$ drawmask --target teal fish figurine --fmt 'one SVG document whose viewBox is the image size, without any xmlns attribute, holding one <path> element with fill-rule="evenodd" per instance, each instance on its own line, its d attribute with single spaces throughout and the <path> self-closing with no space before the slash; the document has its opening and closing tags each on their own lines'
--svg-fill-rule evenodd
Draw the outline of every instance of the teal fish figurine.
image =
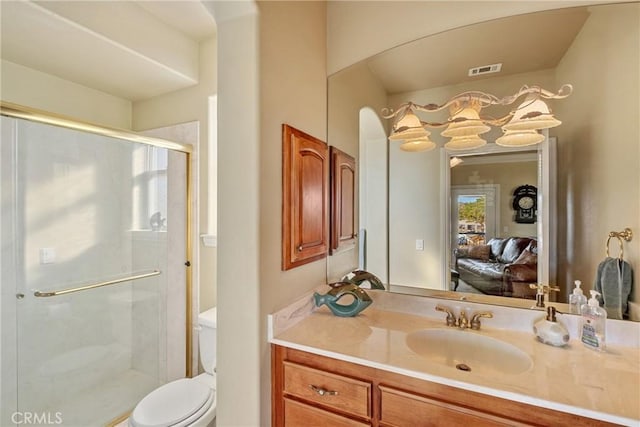
<svg viewBox="0 0 640 427">
<path fill-rule="evenodd" d="M 315 305 L 319 307 L 324 304 L 331 310 L 334 315 L 345 317 L 351 317 L 355 316 L 370 305 L 372 301 L 368 294 L 362 289 L 353 283 L 347 282 L 339 282 L 331 285 L 332 289 L 324 295 L 314 293 L 314 297 Z M 339 304 L 338 300 L 350 294 L 353 298 L 353 302 L 347 305 Z"/>
</svg>

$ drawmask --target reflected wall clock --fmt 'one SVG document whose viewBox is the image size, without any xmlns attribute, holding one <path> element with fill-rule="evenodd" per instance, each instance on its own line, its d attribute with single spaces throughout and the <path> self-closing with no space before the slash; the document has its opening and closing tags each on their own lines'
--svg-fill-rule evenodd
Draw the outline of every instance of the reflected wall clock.
<svg viewBox="0 0 640 427">
<path fill-rule="evenodd" d="M 537 218 L 537 189 L 535 186 L 527 185 L 516 187 L 513 194 L 513 208 L 515 211 L 515 222 L 520 223 L 535 223 Z"/>
</svg>

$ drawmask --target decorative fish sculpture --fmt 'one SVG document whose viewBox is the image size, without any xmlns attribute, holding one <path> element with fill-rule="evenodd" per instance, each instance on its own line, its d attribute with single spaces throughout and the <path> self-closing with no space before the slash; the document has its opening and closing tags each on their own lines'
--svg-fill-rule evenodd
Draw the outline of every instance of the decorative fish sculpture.
<svg viewBox="0 0 640 427">
<path fill-rule="evenodd" d="M 385 290 L 384 286 L 379 278 L 373 274 L 364 270 L 355 270 L 343 278 L 343 281 L 351 282 L 361 287 L 364 284 L 368 284 L 371 289 Z"/>
<path fill-rule="evenodd" d="M 350 282 L 337 282 L 329 285 L 333 289 L 323 295 L 314 292 L 314 297 L 315 305 L 319 307 L 324 304 L 331 310 L 333 314 L 342 317 L 351 317 L 355 316 L 369 306 L 373 302 L 366 292 L 355 284 Z M 343 304 L 337 303 L 340 299 L 349 295 L 354 298 L 350 304 Z"/>
</svg>

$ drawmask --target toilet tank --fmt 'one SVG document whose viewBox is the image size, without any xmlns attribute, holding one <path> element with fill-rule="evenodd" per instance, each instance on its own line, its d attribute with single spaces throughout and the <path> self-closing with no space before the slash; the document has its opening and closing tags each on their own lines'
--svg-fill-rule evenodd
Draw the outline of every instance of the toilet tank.
<svg viewBox="0 0 640 427">
<path fill-rule="evenodd" d="M 213 374 L 216 363 L 216 351 L 217 329 L 217 308 L 214 307 L 199 314 L 198 321 L 200 327 L 199 334 L 199 347 L 200 359 L 203 367 L 208 374 Z"/>
</svg>

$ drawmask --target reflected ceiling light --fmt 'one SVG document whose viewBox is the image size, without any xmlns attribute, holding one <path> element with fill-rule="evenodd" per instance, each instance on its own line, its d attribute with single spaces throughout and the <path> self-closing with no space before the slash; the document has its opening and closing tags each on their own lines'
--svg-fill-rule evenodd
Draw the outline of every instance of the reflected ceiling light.
<svg viewBox="0 0 640 427">
<path fill-rule="evenodd" d="M 425 151 L 408 149 L 413 145 L 420 146 L 415 141 L 423 137 L 431 144 L 423 143 L 424 147 L 434 143 L 428 140 L 430 133 L 426 128 L 438 128 L 447 127 L 440 134 L 445 137 L 451 138 L 443 147 L 449 150 L 468 150 L 484 146 L 487 142 L 478 136 L 490 131 L 492 126 L 501 127 L 505 134 L 495 142 L 504 146 L 520 146 L 536 144 L 544 140 L 544 136 L 536 131 L 561 125 L 561 121 L 555 118 L 544 99 L 563 99 L 569 96 L 574 88 L 569 84 L 565 84 L 555 94 L 538 86 L 524 86 L 514 95 L 499 98 L 491 94 L 478 91 L 465 92 L 455 96 L 443 104 L 430 104 L 420 105 L 409 102 L 402 105 L 395 111 L 387 108 L 383 110 L 383 117 L 395 120 L 389 139 L 393 141 L 406 141 L 401 148 L 406 151 Z M 496 105 L 507 106 L 513 104 L 524 96 L 524 100 L 504 117 L 494 118 L 482 115 L 483 110 Z M 437 112 L 449 107 L 450 113 L 449 118 L 443 123 L 421 121 L 415 112 Z M 407 144 L 409 140 L 414 140 L 413 144 Z"/>
<path fill-rule="evenodd" d="M 455 156 L 450 158 L 450 168 L 452 168 L 461 164 L 462 162 L 463 164 L 463 159 L 459 157 L 455 157 Z"/>
<path fill-rule="evenodd" d="M 504 133 L 504 135 L 496 139 L 496 144 L 501 146 L 508 147 L 518 147 L 532 145 L 540 143 L 544 140 L 545 136 L 539 133 L 535 130 L 529 130 L 519 131 L 509 130 Z"/>
<path fill-rule="evenodd" d="M 407 140 L 400 145 L 399 148 L 404 151 L 413 152 L 429 151 L 435 148 L 436 144 L 432 141 L 427 137 L 412 139 Z"/>
</svg>

